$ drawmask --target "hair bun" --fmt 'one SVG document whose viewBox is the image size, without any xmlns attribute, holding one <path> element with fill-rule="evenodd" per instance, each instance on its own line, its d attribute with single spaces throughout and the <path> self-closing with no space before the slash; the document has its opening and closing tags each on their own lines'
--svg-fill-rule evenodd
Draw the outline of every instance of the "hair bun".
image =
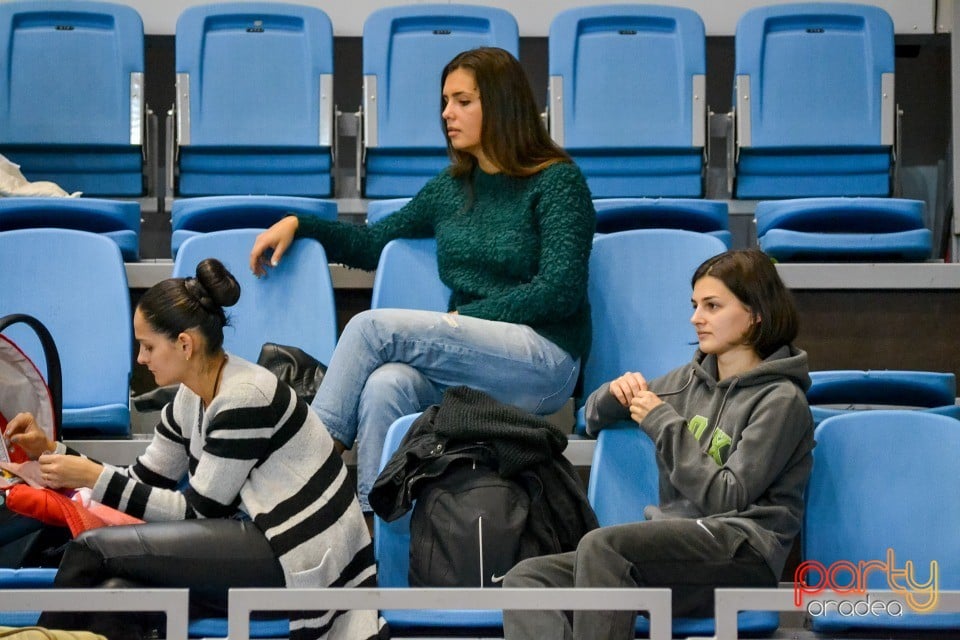
<svg viewBox="0 0 960 640">
<path fill-rule="evenodd" d="M 201 291 L 197 291 L 197 297 L 206 309 L 208 300 L 218 307 L 227 307 L 235 305 L 239 299 L 241 291 L 240 285 L 232 274 L 218 259 L 208 258 L 198 264 L 196 270 L 196 283 Z"/>
</svg>

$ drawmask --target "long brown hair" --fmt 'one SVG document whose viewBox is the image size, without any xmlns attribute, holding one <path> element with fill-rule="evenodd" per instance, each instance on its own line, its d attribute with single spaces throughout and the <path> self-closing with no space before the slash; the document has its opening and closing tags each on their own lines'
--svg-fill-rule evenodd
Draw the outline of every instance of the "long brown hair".
<svg viewBox="0 0 960 640">
<path fill-rule="evenodd" d="M 461 52 L 448 63 L 442 73 L 441 90 L 449 74 L 457 69 L 467 69 L 474 75 L 482 104 L 481 147 L 488 158 L 505 174 L 513 176 L 530 176 L 557 162 L 571 162 L 569 155 L 554 143 L 544 126 L 525 72 L 517 59 L 507 51 L 493 47 L 482 47 Z M 452 147 L 441 115 L 441 121 L 452 165 L 451 174 L 455 176 L 470 175 L 477 163 L 476 157 Z"/>
</svg>

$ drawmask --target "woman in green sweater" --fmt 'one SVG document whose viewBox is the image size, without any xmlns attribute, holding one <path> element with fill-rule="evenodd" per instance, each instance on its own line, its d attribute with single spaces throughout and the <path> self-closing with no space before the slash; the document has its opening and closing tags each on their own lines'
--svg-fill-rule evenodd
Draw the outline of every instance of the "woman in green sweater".
<svg viewBox="0 0 960 640">
<path fill-rule="evenodd" d="M 500 48 L 479 48 L 458 54 L 442 73 L 441 117 L 452 165 L 428 182 L 405 207 L 374 225 L 364 226 L 288 216 L 258 236 L 250 255 L 250 268 L 259 275 L 278 262 L 295 237 L 318 238 L 332 261 L 372 271 L 385 244 L 395 238 L 436 238 L 440 278 L 452 290 L 447 313 L 391 309 L 368 310 L 357 315 L 346 325 L 312 406 L 335 439 L 346 449 L 358 445 L 358 492 L 364 512 L 371 511 L 366 497 L 376 478 L 385 434 L 394 420 L 441 401 L 444 388 L 459 384 L 481 389 L 503 402 L 544 415 L 559 410 L 571 395 L 590 340 L 590 316 L 587 298 L 587 267 L 596 217 L 587 183 L 568 155 L 553 143 L 543 125 L 529 83 L 517 59 Z"/>
</svg>

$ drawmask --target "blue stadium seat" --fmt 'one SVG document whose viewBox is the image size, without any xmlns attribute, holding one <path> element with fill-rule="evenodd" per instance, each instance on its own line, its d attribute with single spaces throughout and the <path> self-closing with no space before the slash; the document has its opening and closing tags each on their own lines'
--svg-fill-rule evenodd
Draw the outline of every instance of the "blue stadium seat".
<svg viewBox="0 0 960 640">
<path fill-rule="evenodd" d="M 178 251 L 173 270 L 174 277 L 194 277 L 197 263 L 208 257 L 217 258 L 230 270 L 241 286 L 241 296 L 237 305 L 226 309 L 231 326 L 224 330 L 224 346 L 226 350 L 252 362 L 257 361 L 263 343 L 271 342 L 298 347 L 324 363 L 329 363 L 337 338 L 337 323 L 332 285 L 327 257 L 320 243 L 309 239 L 297 239 L 284 255 L 283 260 L 264 277 L 258 279 L 252 275 L 248 265 L 250 249 L 261 229 L 235 229 L 199 234 L 185 241 Z"/>
<path fill-rule="evenodd" d="M 138 203 L 131 200 L 113 200 L 89 198 L 11 197 L 0 199 L 0 231 L 30 228 L 62 228 L 93 232 L 106 236 L 117 244 L 125 261 L 137 261 L 139 257 L 141 211 Z"/>
<path fill-rule="evenodd" d="M 31 181 L 52 181 L 68 192 L 81 191 L 90 196 L 138 196 L 144 194 L 144 168 L 146 107 L 144 101 L 144 40 L 142 19 L 134 8 L 118 4 L 77 0 L 32 0 L 0 3 L 0 46 L 4 52 L 0 59 L 0 152 L 21 167 L 24 176 Z"/>
<path fill-rule="evenodd" d="M 301 5 L 261 2 L 234 2 L 187 7 L 178 18 L 176 32 L 177 99 L 174 136 L 170 136 L 172 122 L 168 121 L 167 172 L 168 187 L 173 186 L 175 166 L 179 173 L 175 194 L 181 196 L 265 194 L 323 197 L 332 195 L 331 156 L 334 121 L 333 82 L 333 34 L 330 19 L 320 8 Z M 169 142 L 176 137 L 176 150 Z"/>
<path fill-rule="evenodd" d="M 823 197 L 764 201 L 758 202 L 755 211 L 756 231 L 760 248 L 775 259 L 782 261 L 921 261 L 931 258 L 933 233 L 925 226 L 923 201 L 876 197 L 844 198 Z"/>
<path fill-rule="evenodd" d="M 496 632 L 502 634 L 502 610 L 430 610 L 420 609 L 416 610 L 382 610 L 381 614 L 393 630 L 401 634 L 412 629 L 450 632 L 455 629 L 459 631 L 469 629 L 482 633 Z M 410 528 L 411 512 L 392 522 L 386 522 L 376 515 L 374 519 L 374 549 L 378 570 L 378 587 L 383 588 L 409 588 L 408 575 L 410 551 Z M 412 414 L 400 418 L 393 423 L 388 431 L 383 447 L 380 468 L 384 467 L 398 447 L 411 425 L 420 414 Z"/>
<path fill-rule="evenodd" d="M 896 107 L 894 89 L 894 33 L 892 20 L 882 8 L 857 4 L 810 3 L 763 6 L 746 11 L 738 21 L 735 37 L 735 70 L 734 103 L 736 130 L 736 198 L 747 199 L 828 196 L 889 196 Z"/>
<path fill-rule="evenodd" d="M 24 313 L 35 317 L 51 332 L 61 360 L 63 399 L 63 436 L 68 438 L 86 435 L 127 436 L 130 431 L 129 393 L 133 359 L 133 336 L 129 293 L 123 259 L 116 242 L 91 232 L 50 228 L 0 231 L 0 316 L 15 313 Z M 34 334 L 27 327 L 13 326 L 5 332 L 34 362 L 46 378 L 43 351 Z"/>
<path fill-rule="evenodd" d="M 695 270 L 705 259 L 727 250 L 722 241 L 710 235 L 688 231 L 668 229 L 640 229 L 595 236 L 589 264 L 589 295 L 593 328 L 591 349 L 582 370 L 584 396 L 577 404 L 582 405 L 588 395 L 605 383 L 629 371 L 639 371 L 648 379 L 652 379 L 688 362 L 692 357 L 698 343 L 690 319 L 690 280 Z M 576 432 L 584 433 L 582 409 L 578 413 Z"/>
<path fill-rule="evenodd" d="M 339 215 L 336 201 L 302 197 L 282 196 L 237 195 L 233 196 L 214 196 L 178 199 L 172 203 L 172 224 L 171 253 L 174 258 L 185 240 L 197 234 L 220 230 L 247 228 L 265 229 L 287 215 L 292 214 L 318 217 L 325 220 L 335 221 Z"/>
<path fill-rule="evenodd" d="M 960 405 L 956 404 L 957 388 L 955 374 L 947 372 L 892 370 L 827 370 L 810 372 L 812 383 L 806 394 L 816 425 L 827 418 L 856 410 L 904 408 L 912 408 L 960 419 Z"/>
<path fill-rule="evenodd" d="M 572 155 L 584 173 L 594 197 L 698 197 L 702 196 L 706 138 L 705 37 L 703 21 L 695 11 L 686 8 L 633 4 L 576 7 L 558 13 L 551 23 L 548 40 L 549 70 L 548 122 L 552 138 Z"/>
<path fill-rule="evenodd" d="M 659 479 L 654 444 L 646 434 L 631 423 L 623 428 L 611 427 L 600 432 L 593 455 L 588 483 L 588 499 L 597 516 L 600 527 L 646 520 L 642 512 L 646 506 L 659 503 Z M 749 611 L 738 613 L 738 628 L 741 633 L 771 633 L 779 626 L 779 616 L 776 612 Z M 699 636 L 713 636 L 714 618 L 675 618 L 673 622 L 673 634 L 678 637 Z M 649 619 L 638 615 L 636 627 L 638 633 L 649 633 Z"/>
<path fill-rule="evenodd" d="M 848 587 L 856 577 L 844 566 L 863 569 L 865 563 L 878 563 L 884 566 L 869 570 L 865 585 L 871 589 L 890 589 L 890 570 L 908 571 L 911 578 L 923 584 L 931 578 L 932 562 L 937 566 L 939 590 L 960 590 L 960 539 L 957 535 L 957 524 L 960 520 L 960 494 L 955 483 L 960 475 L 960 430 L 955 419 L 923 412 L 878 410 L 835 416 L 823 421 L 815 431 L 814 465 L 806 494 L 806 506 L 802 535 L 802 562 L 820 562 L 825 572 L 811 571 L 806 574 L 807 585 L 826 587 L 822 593 L 808 595 L 802 606 L 806 609 L 810 600 L 829 600 L 835 596 L 832 586 Z M 907 630 L 939 630 L 944 633 L 960 628 L 960 613 L 917 612 L 909 606 L 902 606 L 902 615 L 891 615 L 871 609 L 871 615 L 843 615 L 834 607 L 811 617 L 813 631 L 820 633 L 842 632 L 859 626 L 861 633 L 903 634 Z M 929 604 L 931 597 L 909 588 L 918 606 Z M 901 586 L 909 585 L 903 577 L 893 579 Z M 824 580 L 824 572 L 831 576 L 831 581 Z M 888 562 L 893 554 L 893 568 Z"/>
<path fill-rule="evenodd" d="M 366 220 L 367 224 L 374 224 L 384 218 L 397 211 L 410 201 L 411 197 L 404 197 L 400 198 L 395 198 L 369 201 L 367 207 L 367 213 Z"/>
<path fill-rule="evenodd" d="M 597 216 L 596 223 L 596 233 L 603 234 L 641 228 L 664 228 L 679 229 L 700 232 L 715 236 L 730 248 L 733 236 L 729 230 L 729 215 L 727 202 L 697 199 L 667 198 L 607 198 L 593 200 Z"/>
<path fill-rule="evenodd" d="M 394 308 L 424 310 L 444 312 L 448 311 L 451 291 L 439 278 L 436 252 L 436 240 L 432 238 L 426 239 L 396 239 L 388 242 L 381 253 L 373 285 L 371 300 L 371 309 Z"/>
<path fill-rule="evenodd" d="M 390 198 L 414 195 L 426 182 L 449 164 L 440 115 L 441 74 L 444 67 L 455 55 L 465 50 L 483 46 L 498 46 L 517 56 L 520 48 L 516 19 L 506 10 L 474 5 L 447 4 L 413 4 L 384 8 L 371 12 L 363 24 L 363 168 L 365 172 L 364 195 L 370 198 Z"/>
</svg>

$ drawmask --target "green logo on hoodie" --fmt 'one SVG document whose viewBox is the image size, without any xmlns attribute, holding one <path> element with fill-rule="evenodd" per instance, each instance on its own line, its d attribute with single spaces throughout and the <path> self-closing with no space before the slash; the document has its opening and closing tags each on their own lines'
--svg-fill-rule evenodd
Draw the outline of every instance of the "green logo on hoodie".
<svg viewBox="0 0 960 640">
<path fill-rule="evenodd" d="M 716 428 L 713 433 L 710 446 L 708 450 L 709 455 L 714 459 L 718 466 L 722 466 L 726 456 L 732 443 L 732 438 L 720 429 Z"/>
<path fill-rule="evenodd" d="M 708 425 L 708 418 L 698 415 L 696 415 L 688 421 L 688 429 L 698 441 L 701 438 Z"/>
</svg>

